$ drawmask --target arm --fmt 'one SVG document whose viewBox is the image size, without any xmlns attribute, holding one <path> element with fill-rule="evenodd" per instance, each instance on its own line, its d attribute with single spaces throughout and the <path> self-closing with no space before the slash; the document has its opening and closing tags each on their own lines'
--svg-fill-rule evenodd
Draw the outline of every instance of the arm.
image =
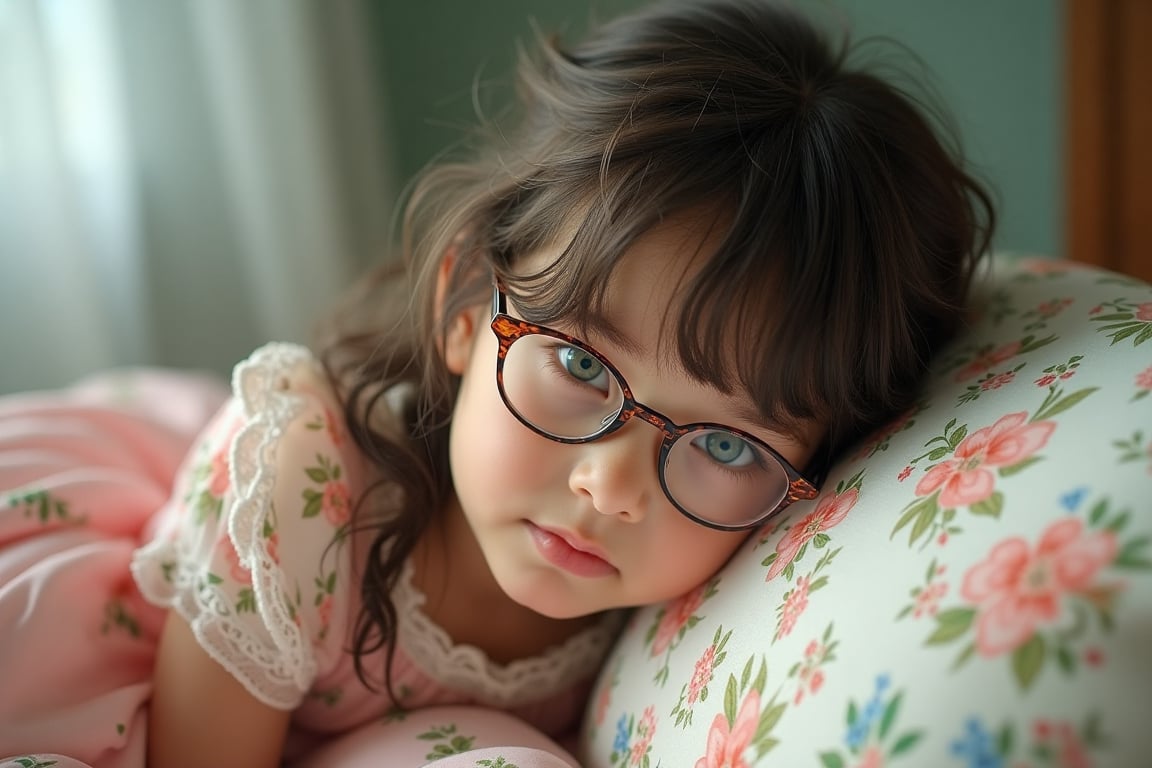
<svg viewBox="0 0 1152 768">
<path fill-rule="evenodd" d="M 159 644 L 154 675 L 154 689 L 148 725 L 148 765 L 152 768 L 200 768 L 209 765 L 219 768 L 275 768 L 279 763 L 291 712 L 270 707 L 257 699 L 237 680 L 202 649 L 188 625 L 175 611 L 170 611 Z"/>
</svg>

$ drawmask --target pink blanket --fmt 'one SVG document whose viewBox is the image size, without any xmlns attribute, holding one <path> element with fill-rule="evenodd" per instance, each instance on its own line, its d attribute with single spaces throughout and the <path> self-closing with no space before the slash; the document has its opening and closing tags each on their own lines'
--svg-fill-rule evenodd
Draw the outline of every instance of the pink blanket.
<svg viewBox="0 0 1152 768">
<path fill-rule="evenodd" d="M 144 705 L 149 695 L 155 643 L 164 613 L 142 600 L 127 569 L 133 550 L 149 536 L 148 522 L 168 497 L 174 476 L 192 440 L 229 394 L 224 383 L 205 377 L 140 371 L 96 377 L 64 391 L 0 397 L 0 757 L 47 751 L 67 754 L 99 768 L 144 765 Z"/>
</svg>

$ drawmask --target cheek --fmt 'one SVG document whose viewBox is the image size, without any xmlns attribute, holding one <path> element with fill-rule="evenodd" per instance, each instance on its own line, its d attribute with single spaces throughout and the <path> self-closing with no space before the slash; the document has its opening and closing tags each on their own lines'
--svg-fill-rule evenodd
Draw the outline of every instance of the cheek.
<svg viewBox="0 0 1152 768">
<path fill-rule="evenodd" d="M 678 597 L 702 584 L 722 568 L 749 537 L 749 532 L 724 532 L 708 529 L 689 520 L 673 510 L 667 510 L 681 519 L 667 524 L 653 536 L 655 546 L 650 551 L 651 562 L 647 563 L 644 570 L 650 575 L 647 585 L 650 592 L 643 602 L 657 602 Z"/>
<path fill-rule="evenodd" d="M 555 449 L 564 447 L 534 433 L 521 424 L 505 407 L 497 389 L 494 372 L 495 350 L 478 344 L 477 350 L 462 381 L 453 416 L 450 440 L 450 457 L 456 493 L 463 501 L 499 498 L 493 494 L 508 495 L 520 489 L 546 485 L 553 480 L 553 473 L 548 470 Z"/>
</svg>

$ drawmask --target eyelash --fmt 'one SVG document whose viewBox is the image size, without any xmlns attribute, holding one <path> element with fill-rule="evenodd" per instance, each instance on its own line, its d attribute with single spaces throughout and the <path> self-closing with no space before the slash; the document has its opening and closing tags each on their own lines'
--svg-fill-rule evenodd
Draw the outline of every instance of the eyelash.
<svg viewBox="0 0 1152 768">
<path fill-rule="evenodd" d="M 547 352 L 545 366 L 556 376 L 566 382 L 581 388 L 586 388 L 598 393 L 603 394 L 601 390 L 593 386 L 589 382 L 578 379 L 563 367 L 559 362 L 558 352 L 562 349 L 578 349 L 572 345 L 557 341 L 549 344 L 544 347 Z M 610 377 L 612 376 L 605 365 L 604 374 Z"/>
</svg>

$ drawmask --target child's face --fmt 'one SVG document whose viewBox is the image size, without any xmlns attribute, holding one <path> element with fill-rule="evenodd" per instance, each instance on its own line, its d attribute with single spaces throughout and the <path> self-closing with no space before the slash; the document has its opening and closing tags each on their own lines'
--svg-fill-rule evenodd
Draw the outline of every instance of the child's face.
<svg viewBox="0 0 1152 768">
<path fill-rule="evenodd" d="M 451 432 L 450 455 L 456 497 L 497 582 L 512 599 L 544 615 L 565 619 L 614 608 L 659 602 L 688 592 L 720 568 L 749 533 L 713 530 L 687 518 L 668 499 L 660 486 L 657 464 L 662 432 L 637 418 L 593 443 L 563 444 L 538 435 L 519 422 L 502 402 L 495 378 L 498 342 L 490 328 L 487 304 L 455 319 L 444 352 L 449 369 L 462 376 Z M 619 368 L 637 399 L 679 423 L 713 422 L 740 429 L 761 438 L 795 466 L 804 467 L 823 435 L 819 425 L 809 425 L 801 439 L 792 438 L 739 414 L 756 413 L 755 405 L 743 394 L 725 395 L 687 376 L 666 353 L 674 352 L 662 327 L 664 309 L 671 305 L 676 276 L 715 244 L 703 241 L 689 219 L 671 219 L 637 240 L 614 275 L 608 299 L 608 317 L 638 345 L 626 350 L 601 335 L 585 339 Z M 559 246 L 534 256 L 532 267 L 548 264 L 560 253 Z"/>
</svg>

